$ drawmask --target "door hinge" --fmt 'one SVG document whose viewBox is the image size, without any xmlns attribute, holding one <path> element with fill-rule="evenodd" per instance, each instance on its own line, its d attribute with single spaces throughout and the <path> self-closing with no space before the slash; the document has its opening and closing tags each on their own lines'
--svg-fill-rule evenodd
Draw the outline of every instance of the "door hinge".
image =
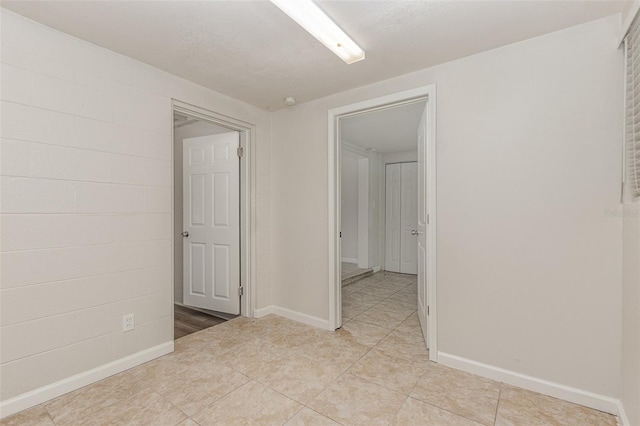
<svg viewBox="0 0 640 426">
<path fill-rule="evenodd" d="M 238 147 L 237 150 L 237 156 L 241 158 L 242 157 L 243 157 L 244 150 L 243 147 Z"/>
<path fill-rule="evenodd" d="M 343 237 L 342 236 L 342 234 L 340 231 L 339 233 L 339 238 Z"/>
<path fill-rule="evenodd" d="M 430 313 L 429 306 L 427 306 L 427 317 Z"/>
<path fill-rule="evenodd" d="M 427 222 L 426 220 L 428 226 L 429 223 L 429 220 L 430 218 L 428 213 L 427 216 Z"/>
<path fill-rule="evenodd" d="M 240 286 L 238 289 L 238 294 L 239 296 L 243 296 L 244 292 L 244 287 Z"/>
</svg>

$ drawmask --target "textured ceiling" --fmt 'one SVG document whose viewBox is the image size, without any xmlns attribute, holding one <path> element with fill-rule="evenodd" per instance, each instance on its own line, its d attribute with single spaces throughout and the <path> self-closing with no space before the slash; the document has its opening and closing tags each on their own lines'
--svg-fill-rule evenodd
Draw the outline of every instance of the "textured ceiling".
<svg viewBox="0 0 640 426">
<path fill-rule="evenodd" d="M 320 6 L 366 51 L 366 60 L 347 65 L 268 1 L 56 1 L 2 0 L 2 6 L 42 23 L 262 108 L 274 110 L 284 107 L 283 98 L 292 95 L 300 103 L 399 75 L 620 12 L 627 2 L 610 0 L 531 1 L 527 0 L 469 1 L 418 0 L 414 1 L 319 1 Z"/>
<path fill-rule="evenodd" d="M 426 103 L 422 102 L 409 104 L 366 113 L 342 119 L 340 123 L 341 140 L 366 149 L 374 148 L 379 153 L 383 154 L 404 151 L 413 151 L 417 149 L 417 133 L 420 120 Z"/>
</svg>

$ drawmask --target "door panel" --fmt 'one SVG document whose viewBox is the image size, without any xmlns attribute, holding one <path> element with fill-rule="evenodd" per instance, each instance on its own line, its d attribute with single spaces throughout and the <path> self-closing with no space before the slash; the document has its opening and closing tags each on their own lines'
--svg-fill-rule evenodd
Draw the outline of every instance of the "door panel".
<svg viewBox="0 0 640 426">
<path fill-rule="evenodd" d="M 213 173 L 213 199 L 215 200 L 213 206 L 213 227 L 223 227 L 228 228 L 230 225 L 229 220 L 230 204 L 230 178 L 229 173 Z"/>
<path fill-rule="evenodd" d="M 189 242 L 189 251 L 191 266 L 190 282 L 188 284 L 189 289 L 190 287 L 191 294 L 204 296 L 206 293 L 205 276 L 206 278 L 206 245 L 201 243 L 195 243 Z"/>
<path fill-rule="evenodd" d="M 401 235 L 400 231 L 396 229 L 391 231 L 392 235 L 391 240 L 392 247 L 391 258 L 391 262 L 399 264 L 400 257 L 400 253 Z"/>
<path fill-rule="evenodd" d="M 219 163 L 223 163 L 230 160 L 230 145 L 221 145 L 215 145 L 213 148 L 213 158 L 212 160 L 214 164 Z"/>
<path fill-rule="evenodd" d="M 205 146 L 194 146 L 189 149 L 189 166 L 201 165 L 205 165 L 205 159 L 206 151 Z"/>
<path fill-rule="evenodd" d="M 239 145 L 239 133 L 234 132 L 223 134 L 185 139 L 183 140 L 184 230 L 189 236 L 184 238 L 184 304 L 191 306 L 238 315 L 240 311 L 238 288 L 240 284 L 240 204 L 240 164 L 235 152 Z"/>
<path fill-rule="evenodd" d="M 213 257 L 212 262 L 213 268 L 214 298 L 229 298 L 231 294 L 231 284 L 229 280 L 230 276 L 228 266 L 230 262 L 230 247 L 227 245 L 213 244 Z"/>
<path fill-rule="evenodd" d="M 191 201 L 191 221 L 190 226 L 194 227 L 198 226 L 203 227 L 205 226 L 206 209 L 205 204 L 206 194 L 205 196 L 206 186 L 206 175 L 202 174 L 194 174 L 189 177 L 190 186 L 189 191 L 189 198 Z"/>
<path fill-rule="evenodd" d="M 418 166 L 415 162 L 408 163 L 386 164 L 386 179 L 385 258 L 385 270 L 411 274 L 417 274 L 417 245 L 416 236 L 411 233 L 417 229 Z"/>
<path fill-rule="evenodd" d="M 402 231 L 401 242 L 401 250 L 400 273 L 417 274 L 417 237 L 411 233 L 417 229 L 417 199 L 418 195 L 417 180 L 417 164 L 413 162 L 411 163 L 401 163 L 401 222 L 400 226 Z"/>
</svg>

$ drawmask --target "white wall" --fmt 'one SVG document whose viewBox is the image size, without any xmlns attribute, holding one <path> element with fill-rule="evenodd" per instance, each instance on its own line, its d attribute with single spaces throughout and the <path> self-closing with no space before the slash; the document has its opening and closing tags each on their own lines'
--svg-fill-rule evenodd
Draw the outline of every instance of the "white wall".
<svg viewBox="0 0 640 426">
<path fill-rule="evenodd" d="M 604 216 L 605 209 L 619 206 L 622 99 L 622 52 L 615 46 L 621 17 L 615 16 L 586 24 L 282 110 L 273 114 L 273 196 L 274 304 L 324 320 L 328 319 L 327 109 L 434 83 L 437 87 L 438 185 L 438 336 L 440 351 L 517 372 L 604 395 L 618 396 L 620 387 L 621 307 L 621 220 Z"/>
<path fill-rule="evenodd" d="M 368 152 L 369 172 L 369 240 L 368 238 L 369 248 L 368 252 L 369 258 L 369 266 L 372 268 L 380 268 L 383 259 L 382 255 L 383 251 L 382 246 L 384 242 L 384 224 L 383 219 L 384 197 L 384 185 L 383 187 L 384 171 L 380 154 L 373 152 Z"/>
<path fill-rule="evenodd" d="M 343 259 L 356 259 L 353 263 L 357 263 L 358 255 L 358 158 L 347 154 L 343 152 L 341 168 L 341 230 L 342 234 L 341 245 L 341 255 Z"/>
<path fill-rule="evenodd" d="M 621 359 L 621 400 L 630 425 L 640 425 L 640 203 L 636 202 L 618 210 L 624 213 L 623 226 L 623 270 L 622 293 L 622 336 Z M 622 15 L 623 26 L 622 37 L 626 33 L 640 6 L 640 2 L 636 0 L 628 4 Z"/>
<path fill-rule="evenodd" d="M 358 184 L 356 195 L 362 199 L 357 199 L 358 203 L 357 218 L 358 234 L 366 232 L 366 246 L 364 238 L 355 240 L 359 235 L 349 235 L 347 244 L 350 248 L 354 244 L 359 244 L 356 250 L 349 249 L 348 253 L 356 253 L 354 257 L 344 255 L 345 242 L 344 225 L 343 227 L 342 258 L 359 259 L 360 267 L 373 268 L 380 268 L 383 251 L 380 247 L 384 240 L 384 226 L 380 209 L 384 194 L 383 169 L 381 161 L 382 156 L 375 152 L 366 151 L 348 142 L 343 142 L 347 148 L 341 148 L 341 173 L 344 173 L 345 167 L 349 168 L 348 173 L 354 173 L 359 170 L 360 175 L 356 176 Z M 341 210 L 347 208 L 348 214 L 352 215 L 356 199 L 352 198 L 352 194 L 348 195 L 343 192 L 341 196 Z M 360 188 L 358 183 L 365 179 L 367 188 Z M 367 209 L 362 211 L 358 208 L 363 204 L 367 204 Z M 341 220 L 345 221 L 345 213 L 341 211 Z M 353 223 L 347 222 L 350 228 Z M 365 196 L 369 198 L 363 202 Z M 352 175 L 349 180 L 355 179 Z M 350 191 L 355 191 L 352 187 Z"/>
<path fill-rule="evenodd" d="M 174 128 L 173 158 L 174 168 L 174 277 L 174 301 L 183 304 L 183 238 L 181 234 L 183 230 L 183 145 L 182 141 L 187 138 L 199 137 L 230 132 L 230 130 L 225 128 L 216 126 L 211 123 L 204 121 L 198 121 L 187 125 Z"/>
<path fill-rule="evenodd" d="M 640 204 L 628 205 L 624 219 L 623 244 L 623 277 L 622 300 L 622 357 L 621 374 L 622 380 L 621 397 L 630 425 L 640 425 L 640 419 Z"/>
<path fill-rule="evenodd" d="M 358 267 L 362 269 L 369 269 L 369 237 L 370 231 L 369 227 L 370 213 L 370 205 L 369 201 L 370 191 L 370 166 L 368 156 L 367 157 L 358 159 L 358 256 Z"/>
<path fill-rule="evenodd" d="M 5 401 L 16 396 L 173 340 L 172 309 L 171 231 L 172 227 L 171 98 L 177 99 L 257 125 L 257 231 L 258 307 L 270 305 L 270 233 L 270 116 L 266 112 L 54 30 L 2 9 L 1 165 L 1 247 L 0 322 L 2 335 L 0 400 Z M 135 331 L 121 332 L 122 314 L 135 313 Z"/>
</svg>

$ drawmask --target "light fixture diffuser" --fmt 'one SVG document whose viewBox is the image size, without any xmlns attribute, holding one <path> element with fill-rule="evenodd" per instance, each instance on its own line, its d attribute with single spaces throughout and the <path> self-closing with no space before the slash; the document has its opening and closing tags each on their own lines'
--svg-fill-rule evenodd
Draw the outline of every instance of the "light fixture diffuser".
<svg viewBox="0 0 640 426">
<path fill-rule="evenodd" d="M 345 62 L 349 64 L 365 59 L 365 52 L 341 29 L 311 0 L 270 0 L 275 5 L 333 52 Z"/>
</svg>

